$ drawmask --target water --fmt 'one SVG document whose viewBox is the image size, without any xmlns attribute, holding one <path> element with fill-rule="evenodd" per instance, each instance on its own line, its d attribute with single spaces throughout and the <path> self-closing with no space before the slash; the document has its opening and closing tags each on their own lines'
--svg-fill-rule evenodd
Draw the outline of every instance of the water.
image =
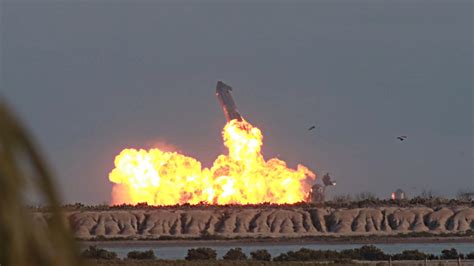
<svg viewBox="0 0 474 266">
<path fill-rule="evenodd" d="M 273 257 L 285 252 L 291 251 L 295 251 L 301 248 L 305 248 L 319 250 L 334 250 L 338 251 L 348 249 L 358 248 L 366 244 L 337 244 L 287 243 L 234 243 L 230 242 L 224 243 L 201 243 L 197 244 L 189 243 L 184 243 L 180 244 L 175 242 L 167 244 L 163 243 L 142 243 L 138 242 L 128 243 L 103 243 L 97 244 L 97 246 L 117 253 L 120 258 L 126 257 L 127 253 L 132 250 L 143 251 L 152 249 L 158 258 L 165 259 L 184 259 L 188 249 L 199 247 L 209 247 L 217 251 L 218 257 L 222 257 L 230 248 L 241 247 L 246 254 L 250 256 L 250 252 L 259 249 L 267 249 Z M 422 252 L 438 255 L 444 249 L 456 248 L 460 252 L 466 254 L 474 251 L 474 243 L 398 243 L 388 244 L 385 243 L 381 244 L 372 244 L 389 254 L 399 253 L 404 250 L 417 249 Z"/>
</svg>

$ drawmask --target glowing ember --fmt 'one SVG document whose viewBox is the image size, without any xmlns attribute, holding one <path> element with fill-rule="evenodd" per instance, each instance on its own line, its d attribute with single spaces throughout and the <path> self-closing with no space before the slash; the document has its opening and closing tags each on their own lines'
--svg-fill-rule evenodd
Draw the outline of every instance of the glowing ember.
<svg viewBox="0 0 474 266">
<path fill-rule="evenodd" d="M 231 203 L 246 204 L 270 202 L 271 203 L 293 203 L 303 201 L 310 188 L 306 183 L 305 179 L 316 179 L 315 174 L 303 165 L 298 165 L 296 170 L 288 168 L 285 162 L 276 158 L 265 161 L 261 152 L 262 140 L 263 136 L 260 130 L 245 121 L 231 120 L 224 128 L 223 133 L 224 143 L 229 151 L 229 155 L 219 155 L 210 169 L 202 167 L 200 162 L 193 158 L 174 152 L 165 152 L 158 149 L 143 150 L 125 149 L 115 158 L 115 167 L 109 175 L 109 180 L 115 183 L 112 195 L 113 204 L 129 203 L 133 204 L 143 202 L 153 205 L 170 205 L 187 203 L 196 204 L 203 202 L 214 204 L 227 204 Z"/>
</svg>

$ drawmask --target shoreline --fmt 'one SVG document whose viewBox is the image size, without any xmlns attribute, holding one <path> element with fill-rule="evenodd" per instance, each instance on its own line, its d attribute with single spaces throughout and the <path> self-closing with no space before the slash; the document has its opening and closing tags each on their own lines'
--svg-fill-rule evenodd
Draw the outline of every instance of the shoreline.
<svg viewBox="0 0 474 266">
<path fill-rule="evenodd" d="M 187 239 L 173 240 L 113 240 L 103 241 L 99 240 L 95 241 L 85 240 L 77 240 L 80 246 L 86 246 L 92 245 L 103 246 L 196 246 L 200 245 L 209 246 L 235 246 L 236 244 L 241 245 L 256 245 L 261 244 L 278 246 L 279 245 L 317 244 L 331 245 L 346 244 L 395 244 L 412 243 L 425 244 L 438 243 L 474 243 L 474 237 L 408 237 L 404 238 L 396 237 L 373 237 L 375 238 L 335 239 L 311 239 L 306 238 L 304 239 L 232 239 L 210 240 L 191 240 Z"/>
</svg>

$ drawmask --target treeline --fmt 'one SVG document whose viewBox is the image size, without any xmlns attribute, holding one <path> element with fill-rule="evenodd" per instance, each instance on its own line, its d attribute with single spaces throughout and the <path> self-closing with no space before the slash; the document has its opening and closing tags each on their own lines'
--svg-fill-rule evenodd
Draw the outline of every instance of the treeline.
<svg viewBox="0 0 474 266">
<path fill-rule="evenodd" d="M 181 204 L 162 206 L 149 205 L 146 203 L 131 204 L 111 205 L 101 204 L 103 205 L 85 205 L 81 203 L 69 204 L 63 205 L 62 208 L 67 211 L 96 211 L 119 210 L 124 210 L 145 209 L 149 210 L 158 209 L 179 209 L 183 210 L 190 209 L 252 209 L 256 208 L 261 209 L 280 208 L 287 209 L 301 208 L 306 209 L 318 207 L 319 208 L 354 208 L 377 207 L 410 207 L 423 206 L 433 208 L 448 206 L 467 206 L 474 207 L 474 201 L 461 199 L 451 199 L 439 197 L 425 198 L 421 197 L 417 197 L 410 199 L 397 200 L 389 199 L 380 199 L 375 197 L 359 198 L 361 197 L 354 198 L 342 195 L 334 198 L 333 200 L 320 203 L 301 202 L 292 204 L 278 204 L 270 203 L 248 204 L 243 205 L 238 204 L 215 205 L 202 202 L 196 205 L 186 204 Z M 30 206 L 30 209 L 37 211 L 50 211 L 50 208 L 46 206 Z"/>
<path fill-rule="evenodd" d="M 339 263 L 346 263 L 353 260 L 364 261 L 386 261 L 391 260 L 395 261 L 412 260 L 441 260 L 474 259 L 474 251 L 468 254 L 459 253 L 456 249 L 445 249 L 438 255 L 424 253 L 417 250 L 406 250 L 400 253 L 394 254 L 387 254 L 380 249 L 372 245 L 366 245 L 358 248 L 339 251 L 329 250 L 314 250 L 305 248 L 295 251 L 289 251 L 272 258 L 271 254 L 265 249 L 257 250 L 250 252 L 250 258 L 243 252 L 241 248 L 231 248 L 222 258 L 222 260 L 231 261 L 253 260 L 254 261 L 275 261 L 279 262 L 290 261 L 325 261 Z M 214 261 L 218 259 L 216 250 L 206 247 L 193 248 L 188 250 L 185 260 L 193 261 L 196 260 L 210 260 Z M 100 259 L 107 260 L 118 259 L 117 254 L 95 246 L 91 246 L 82 252 L 82 257 L 89 259 Z M 128 253 L 126 259 L 136 259 L 156 260 L 157 258 L 151 249 L 146 251 L 132 251 Z"/>
</svg>

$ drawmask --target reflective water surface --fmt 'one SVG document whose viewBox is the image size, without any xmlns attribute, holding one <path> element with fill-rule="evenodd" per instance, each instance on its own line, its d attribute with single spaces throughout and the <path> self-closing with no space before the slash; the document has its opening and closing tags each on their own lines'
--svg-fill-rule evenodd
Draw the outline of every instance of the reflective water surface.
<svg viewBox="0 0 474 266">
<path fill-rule="evenodd" d="M 143 251 L 152 249 L 158 258 L 165 259 L 184 259 L 188 249 L 199 247 L 209 247 L 215 249 L 221 258 L 230 248 L 239 247 L 248 255 L 252 251 L 259 249 L 267 249 L 274 257 L 284 252 L 297 250 L 301 248 L 305 248 L 321 250 L 334 250 L 338 251 L 346 249 L 351 249 L 360 247 L 367 244 L 344 244 L 336 243 L 332 244 L 292 243 L 285 243 L 281 242 L 273 243 L 269 242 L 263 243 L 235 243 L 229 242 L 225 243 L 203 243 L 195 244 L 187 242 L 182 244 L 176 243 L 165 244 L 161 243 L 157 244 L 149 243 L 132 242 L 128 243 L 105 243 L 101 242 L 98 246 L 117 253 L 119 257 L 126 257 L 128 252 L 134 250 Z M 373 244 L 385 252 L 391 254 L 400 252 L 404 250 L 415 249 L 427 253 L 436 254 L 440 254 L 443 249 L 455 248 L 460 252 L 466 254 L 474 251 L 474 243 L 399 243 L 385 244 Z"/>
</svg>

